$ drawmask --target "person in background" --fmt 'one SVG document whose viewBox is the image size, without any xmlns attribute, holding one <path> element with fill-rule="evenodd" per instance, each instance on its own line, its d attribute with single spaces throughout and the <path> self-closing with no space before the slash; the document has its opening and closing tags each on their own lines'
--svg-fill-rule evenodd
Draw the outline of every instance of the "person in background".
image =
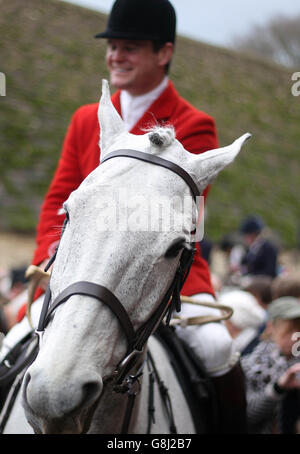
<svg viewBox="0 0 300 454">
<path fill-rule="evenodd" d="M 11 327 L 15 324 L 15 319 L 14 314 L 21 305 L 24 304 L 24 297 L 27 293 L 27 280 L 25 276 L 26 267 L 21 267 L 4 270 L 0 270 L 0 301 L 2 311 L 2 321 L 1 325 L 3 329 L 0 330 L 6 334 Z M 1 303 L 2 298 L 2 305 Z"/>
<path fill-rule="evenodd" d="M 250 354 L 242 357 L 241 362 L 246 379 L 247 395 L 247 416 L 249 433 L 261 434 L 287 432 L 296 434 L 300 416 L 300 402 L 299 398 L 300 382 L 300 301 L 293 297 L 281 297 L 271 302 L 268 307 L 268 321 L 266 330 L 264 334 L 264 338 Z M 294 399 L 289 399 L 292 393 Z M 284 426 L 288 421 L 288 428 Z"/>
<path fill-rule="evenodd" d="M 213 245 L 212 241 L 205 237 L 200 242 L 200 244 L 202 256 L 207 262 L 210 266 L 211 264 L 211 257 L 213 246 Z"/>
<path fill-rule="evenodd" d="M 271 290 L 272 278 L 267 276 L 253 276 L 250 280 L 242 289 L 247 292 L 254 296 L 261 307 L 266 311 L 269 305 L 272 301 L 272 294 Z M 264 331 L 266 327 L 267 321 L 266 316 L 265 318 L 259 327 L 258 327 L 256 336 L 255 336 L 243 351 L 242 354 L 245 355 L 251 353 L 261 340 L 261 336 Z"/>
<path fill-rule="evenodd" d="M 300 272 L 294 272 L 292 273 L 280 275 L 273 280 L 271 285 L 271 289 L 272 299 L 276 299 L 283 296 L 292 296 L 296 298 L 300 298 Z"/>
<path fill-rule="evenodd" d="M 241 262 L 245 254 L 245 246 L 242 241 L 239 234 L 235 232 L 224 235 L 219 244 L 219 247 L 222 252 L 224 252 L 225 256 L 227 272 L 224 278 L 224 283 L 228 286 L 239 286 L 241 275 Z"/>
<path fill-rule="evenodd" d="M 241 270 L 243 275 L 250 276 L 255 276 L 259 275 L 264 276 L 269 276 L 274 279 L 277 275 L 277 264 L 278 250 L 272 242 L 264 237 L 263 230 L 265 226 L 263 220 L 257 216 L 248 216 L 241 224 L 239 228 L 240 233 L 243 235 L 244 240 L 247 250 L 241 262 Z"/>
<path fill-rule="evenodd" d="M 253 276 L 246 285 L 241 288 L 244 290 L 252 294 L 257 300 L 263 309 L 267 309 L 273 298 L 272 295 L 272 278 L 267 276 Z"/>
</svg>

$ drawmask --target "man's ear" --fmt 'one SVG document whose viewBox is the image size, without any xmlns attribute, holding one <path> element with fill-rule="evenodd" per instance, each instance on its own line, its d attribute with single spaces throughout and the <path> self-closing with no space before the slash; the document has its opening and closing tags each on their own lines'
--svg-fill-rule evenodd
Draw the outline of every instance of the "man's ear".
<svg viewBox="0 0 300 454">
<path fill-rule="evenodd" d="M 158 52 L 158 59 L 159 65 L 163 67 L 168 64 L 171 60 L 173 55 L 174 49 L 174 44 L 170 42 L 168 42 L 164 44 L 164 45 Z"/>
</svg>

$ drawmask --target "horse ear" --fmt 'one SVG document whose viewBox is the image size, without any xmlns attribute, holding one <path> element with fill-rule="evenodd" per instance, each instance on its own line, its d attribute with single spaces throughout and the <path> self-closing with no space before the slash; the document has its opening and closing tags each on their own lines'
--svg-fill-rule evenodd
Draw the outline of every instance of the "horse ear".
<svg viewBox="0 0 300 454">
<path fill-rule="evenodd" d="M 125 125 L 122 119 L 116 110 L 111 101 L 109 85 L 107 80 L 103 79 L 102 82 L 102 95 L 99 103 L 98 112 L 98 119 L 100 127 L 100 142 L 99 144 L 101 152 L 101 158 L 103 158 L 108 148 L 113 142 L 119 134 L 126 131 Z"/>
<path fill-rule="evenodd" d="M 251 137 L 251 133 L 247 133 L 242 136 L 236 140 L 230 145 L 226 147 L 212 150 L 206 152 L 202 154 L 196 156 L 196 169 L 194 169 L 196 174 L 196 179 L 200 190 L 203 191 L 207 185 L 211 183 L 216 177 L 220 171 L 233 162 L 233 161 L 240 151 L 244 143 Z"/>
</svg>

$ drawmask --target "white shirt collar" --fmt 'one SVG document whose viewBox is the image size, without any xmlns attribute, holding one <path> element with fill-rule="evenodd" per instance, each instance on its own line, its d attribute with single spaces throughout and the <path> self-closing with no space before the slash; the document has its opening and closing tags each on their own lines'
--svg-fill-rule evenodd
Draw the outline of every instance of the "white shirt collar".
<svg viewBox="0 0 300 454">
<path fill-rule="evenodd" d="M 164 91 L 168 84 L 168 78 L 166 75 L 163 80 L 159 85 L 149 92 L 145 94 L 137 96 L 130 95 L 127 91 L 123 90 L 121 92 L 120 98 L 122 117 L 125 123 L 127 130 L 130 131 L 133 127 L 143 115 L 145 112 L 161 94 Z"/>
</svg>

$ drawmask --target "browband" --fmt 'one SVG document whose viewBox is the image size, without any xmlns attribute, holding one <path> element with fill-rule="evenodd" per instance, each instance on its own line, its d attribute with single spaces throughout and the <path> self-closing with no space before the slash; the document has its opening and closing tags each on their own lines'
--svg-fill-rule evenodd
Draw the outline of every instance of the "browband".
<svg viewBox="0 0 300 454">
<path fill-rule="evenodd" d="M 101 162 L 101 165 L 108 160 L 117 157 L 129 157 L 151 163 L 155 164 L 168 169 L 175 173 L 179 176 L 186 182 L 190 189 L 193 195 L 193 198 L 196 200 L 201 194 L 196 184 L 190 175 L 182 168 L 176 164 L 172 162 L 155 155 L 153 155 L 135 150 L 129 149 L 119 149 L 121 150 L 116 150 L 108 154 Z"/>
</svg>

